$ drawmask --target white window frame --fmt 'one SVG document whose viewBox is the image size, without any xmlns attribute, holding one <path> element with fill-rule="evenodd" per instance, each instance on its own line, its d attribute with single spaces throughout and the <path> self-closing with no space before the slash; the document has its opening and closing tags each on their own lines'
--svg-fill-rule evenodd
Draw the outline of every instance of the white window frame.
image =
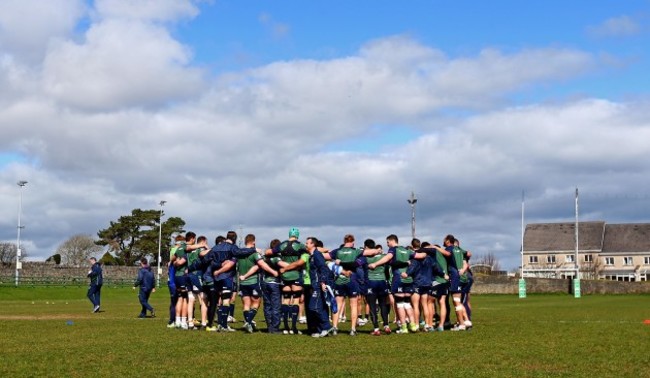
<svg viewBox="0 0 650 378">
<path fill-rule="evenodd" d="M 634 265 L 633 264 L 633 257 L 629 256 L 625 256 L 627 257 L 623 257 L 623 265 L 628 266 Z"/>
<path fill-rule="evenodd" d="M 589 263 L 593 262 L 593 255 L 591 254 L 588 254 L 584 255 L 584 262 L 588 262 Z"/>
<path fill-rule="evenodd" d="M 529 262 L 530 264 L 534 264 L 538 263 L 538 256 L 529 256 Z"/>
<path fill-rule="evenodd" d="M 644 265 L 650 265 L 650 256 L 645 256 L 644 259 Z"/>
<path fill-rule="evenodd" d="M 606 266 L 610 266 L 614 265 L 614 257 L 605 257 L 604 259 L 604 263 Z"/>
<path fill-rule="evenodd" d="M 556 256 L 554 255 L 547 255 L 546 257 L 546 261 L 548 264 L 552 264 L 556 263 Z"/>
<path fill-rule="evenodd" d="M 575 256 L 573 255 L 566 255 L 565 257 L 565 261 L 568 263 L 574 263 L 575 261 Z"/>
</svg>

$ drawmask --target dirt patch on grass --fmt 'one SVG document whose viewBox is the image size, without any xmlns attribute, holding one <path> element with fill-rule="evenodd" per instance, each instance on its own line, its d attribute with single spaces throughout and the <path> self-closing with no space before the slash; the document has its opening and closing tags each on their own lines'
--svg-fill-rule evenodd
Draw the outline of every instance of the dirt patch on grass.
<svg viewBox="0 0 650 378">
<path fill-rule="evenodd" d="M 0 320 L 60 320 L 83 319 L 89 319 L 93 317 L 92 313 L 87 315 L 78 313 L 76 314 L 53 314 L 31 315 L 0 315 Z"/>
</svg>

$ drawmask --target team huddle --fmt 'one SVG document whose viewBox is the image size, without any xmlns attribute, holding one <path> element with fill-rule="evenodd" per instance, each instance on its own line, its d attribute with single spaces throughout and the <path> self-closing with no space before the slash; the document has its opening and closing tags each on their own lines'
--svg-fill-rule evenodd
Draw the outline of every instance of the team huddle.
<svg viewBox="0 0 650 378">
<path fill-rule="evenodd" d="M 370 239 L 365 240 L 363 247 L 356 248 L 354 235 L 346 235 L 338 248 L 328 251 L 317 238 L 309 237 L 303 243 L 299 241 L 299 230 L 291 227 L 287 241 L 273 240 L 267 250 L 257 248 L 254 234 L 246 235 L 243 247 L 237 246 L 237 234 L 233 231 L 216 238 L 214 246 L 209 248 L 206 237 L 190 232 L 176 238 L 169 265 L 170 315 L 169 328 L 230 332 L 235 330 L 228 325 L 233 319 L 234 299 L 237 294 L 241 297 L 244 318 L 243 329 L 250 333 L 257 331 L 255 318 L 262 301 L 265 321 L 270 334 L 302 334 L 297 325 L 306 322 L 306 333 L 314 337 L 336 336 L 340 322 L 346 321 L 346 298 L 349 305 L 351 327 L 349 335 L 356 336 L 356 327 L 366 324 L 366 313 L 374 327 L 371 336 L 392 333 L 389 313 L 394 310 L 397 326 L 396 333 L 443 331 L 447 329 L 462 331 L 472 327 L 469 297 L 473 280 L 468 261 L 472 254 L 460 248 L 458 241 L 451 235 L 446 235 L 442 247 L 414 239 L 409 247 L 400 247 L 396 234 L 386 237 L 387 251 Z M 449 298 L 452 302 L 457 324 L 451 326 Z M 197 301 L 201 315 L 193 313 Z M 195 325 L 194 318 L 201 319 Z"/>
</svg>

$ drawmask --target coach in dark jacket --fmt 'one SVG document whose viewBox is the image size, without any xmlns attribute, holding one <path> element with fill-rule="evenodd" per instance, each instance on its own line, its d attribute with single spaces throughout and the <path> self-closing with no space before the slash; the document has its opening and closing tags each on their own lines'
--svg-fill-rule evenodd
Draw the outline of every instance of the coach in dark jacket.
<svg viewBox="0 0 650 378">
<path fill-rule="evenodd" d="M 97 262 L 96 258 L 92 257 L 89 259 L 91 266 L 90 270 L 87 275 L 90 280 L 89 290 L 88 291 L 87 296 L 93 305 L 93 313 L 99 312 L 100 308 L 101 288 L 103 284 L 103 274 L 101 266 L 99 262 Z"/>
<path fill-rule="evenodd" d="M 138 272 L 138 276 L 134 284 L 133 289 L 140 287 L 138 298 L 142 307 L 139 317 L 141 318 L 145 318 L 148 310 L 151 314 L 151 317 L 155 317 L 155 313 L 153 308 L 148 302 L 151 293 L 155 291 L 155 282 L 154 275 L 150 267 L 146 258 L 142 258 L 140 261 L 141 268 Z"/>
</svg>

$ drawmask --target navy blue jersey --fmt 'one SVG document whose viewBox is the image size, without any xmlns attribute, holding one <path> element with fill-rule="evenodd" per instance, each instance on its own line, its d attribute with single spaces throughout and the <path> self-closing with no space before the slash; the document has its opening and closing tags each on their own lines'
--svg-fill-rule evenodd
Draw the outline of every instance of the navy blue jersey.
<svg viewBox="0 0 650 378">
<path fill-rule="evenodd" d="M 92 266 L 90 271 L 87 276 L 91 279 L 90 280 L 91 285 L 102 285 L 103 283 L 103 274 L 101 266 L 99 262 L 95 262 Z"/>
<path fill-rule="evenodd" d="M 219 244 L 214 246 L 208 254 L 213 255 L 210 257 L 211 263 L 211 271 L 214 272 L 218 271 L 223 265 L 225 262 L 229 261 L 236 262 L 233 252 L 239 249 L 237 246 L 231 243 L 223 242 Z M 214 277 L 214 281 L 218 281 L 229 278 L 234 277 L 235 273 L 235 266 L 234 266 L 226 272 L 224 272 Z"/>
<path fill-rule="evenodd" d="M 136 287 L 140 286 L 142 290 L 147 291 L 151 291 L 155 286 L 155 282 L 154 275 L 149 266 L 144 266 L 138 271 L 138 275 L 134 284 L 135 288 Z"/>
<path fill-rule="evenodd" d="M 334 282 L 333 274 L 326 264 L 326 260 L 321 252 L 317 250 L 315 250 L 310 257 L 309 267 L 309 271 L 312 288 L 315 290 L 321 290 L 320 285 L 321 283 L 325 283 L 326 285 L 333 286 Z"/>
<path fill-rule="evenodd" d="M 434 272 L 433 266 L 435 263 L 435 261 L 432 257 L 427 255 L 424 259 L 419 260 L 415 259 L 411 260 L 411 264 L 407 270 L 407 275 L 414 277 L 414 285 L 417 287 L 431 286 L 432 280 L 433 282 Z"/>
<path fill-rule="evenodd" d="M 451 269 L 460 270 L 462 267 L 462 255 L 460 255 L 460 262 L 459 259 L 458 252 L 454 246 L 448 246 L 444 248 L 446 249 L 445 250 L 450 253 L 450 256 L 446 256 L 446 258 L 448 265 L 448 269 L 453 270 Z"/>
</svg>

